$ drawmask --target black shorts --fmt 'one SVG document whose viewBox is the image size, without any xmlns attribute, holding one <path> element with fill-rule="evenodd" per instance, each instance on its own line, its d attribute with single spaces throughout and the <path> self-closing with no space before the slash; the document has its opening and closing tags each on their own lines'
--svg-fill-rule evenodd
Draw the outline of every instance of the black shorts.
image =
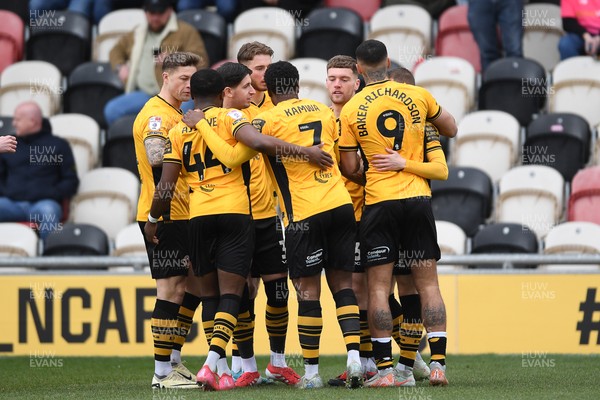
<svg viewBox="0 0 600 400">
<path fill-rule="evenodd" d="M 202 276 L 217 269 L 247 277 L 249 273 L 254 245 L 254 232 L 251 216 L 242 214 L 219 214 L 214 215 L 195 217 L 190 220 L 190 256 L 195 275 Z"/>
<path fill-rule="evenodd" d="M 156 237 L 160 240 L 158 244 L 147 242 L 144 235 L 144 240 L 149 261 L 152 279 L 162 279 L 177 276 L 187 276 L 188 272 L 189 248 L 189 241 L 188 220 L 177 220 L 175 221 L 159 221 L 157 225 Z M 143 236 L 146 222 L 138 221 Z"/>
<path fill-rule="evenodd" d="M 429 197 L 416 197 L 407 199 L 385 201 L 371 205 L 365 207 L 360 226 L 361 256 L 361 263 L 365 268 L 390 263 L 396 263 L 399 259 L 399 252 L 402 251 L 403 257 L 410 265 L 413 261 L 434 259 L 439 261 L 440 251 L 438 244 L 434 218 Z"/>
<path fill-rule="evenodd" d="M 360 221 L 356 223 L 357 230 L 356 233 L 354 266 L 354 271 L 352 272 L 359 273 L 364 273 L 365 271 L 364 266 L 363 268 L 361 263 L 360 244 L 360 240 L 359 236 L 360 228 Z"/>
<path fill-rule="evenodd" d="M 252 259 L 251 272 L 251 277 L 260 277 L 260 276 L 287 272 L 287 266 L 286 261 L 282 226 L 279 222 L 277 216 L 269 218 L 254 220 L 254 228 L 255 238 L 254 251 Z"/>
<path fill-rule="evenodd" d="M 323 267 L 354 272 L 354 253 L 356 238 L 356 223 L 354 217 L 352 204 L 347 204 L 312 216 L 300 221 L 291 223 L 286 227 L 285 236 L 285 244 L 290 278 L 295 278 L 313 276 L 321 273 Z"/>
</svg>

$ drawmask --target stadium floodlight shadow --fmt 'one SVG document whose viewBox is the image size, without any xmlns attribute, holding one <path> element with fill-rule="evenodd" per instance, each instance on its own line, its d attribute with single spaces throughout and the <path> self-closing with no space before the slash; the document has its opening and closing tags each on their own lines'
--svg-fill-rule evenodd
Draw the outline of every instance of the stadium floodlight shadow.
<svg viewBox="0 0 600 400">
<path fill-rule="evenodd" d="M 361 44 L 364 39 L 364 26 L 359 14 L 352 10 L 344 8 L 320 8 L 312 11 L 306 18 L 306 24 L 302 26 L 301 33 L 297 41 L 296 51 L 298 58 L 319 58 L 327 60 L 336 55 L 344 55 L 355 57 L 355 49 Z"/>
<path fill-rule="evenodd" d="M 91 28 L 88 19 L 79 13 L 67 11 L 55 11 L 57 12 L 40 15 L 31 21 L 30 34 L 26 44 L 27 59 L 46 61 L 54 65 L 66 76 L 72 72 L 78 65 L 89 60 L 91 52 Z"/>
<path fill-rule="evenodd" d="M 69 76 L 68 83 L 68 87 L 64 95 L 64 113 L 78 113 L 87 115 L 93 118 L 103 128 L 107 128 L 104 116 L 104 107 L 109 100 L 123 93 L 123 84 L 119 78 L 112 69 L 110 63 L 87 62 L 78 66 Z"/>
<path fill-rule="evenodd" d="M 227 57 L 226 56 L 227 50 L 227 24 L 224 18 L 220 15 L 211 11 L 199 9 L 180 11 L 177 15 L 177 18 L 193 26 L 198 31 L 202 38 L 209 58 L 209 66 Z"/>
<path fill-rule="evenodd" d="M 538 254 L 539 244 L 536 234 L 525 225 L 514 223 L 494 223 L 484 227 L 475 234 L 472 241 L 472 254 L 501 253 L 521 253 Z M 470 268 L 502 268 L 501 264 L 496 265 L 480 265 L 470 266 Z M 536 268 L 538 265 L 514 265 L 515 268 Z"/>
<path fill-rule="evenodd" d="M 484 223 L 491 213 L 493 197 L 493 188 L 491 179 L 486 173 L 479 169 L 471 167 L 449 167 L 449 175 L 446 181 L 431 180 L 432 202 L 432 209 L 436 220 L 449 221 L 459 226 L 470 237 L 476 233 L 480 225 Z"/>
<path fill-rule="evenodd" d="M 531 164 L 539 164 L 552 167 L 561 173 L 565 181 L 571 181 L 575 174 L 587 164 L 590 154 L 591 131 L 588 122 L 580 116 L 572 113 L 553 113 L 539 116 L 530 123 L 526 131 L 525 140 L 521 160 L 524 165 Z"/>
<path fill-rule="evenodd" d="M 548 90 L 545 68 L 535 60 L 515 57 L 509 57 L 497 60 L 491 63 L 483 74 L 483 81 L 479 91 L 479 110 L 501 110 L 513 115 L 519 122 L 521 126 L 528 126 L 534 114 L 539 114 L 546 102 Z"/>
<path fill-rule="evenodd" d="M 103 158 L 102 167 L 118 167 L 128 170 L 137 176 L 138 172 L 133 135 L 133 125 L 137 115 L 127 115 L 118 119 L 108 128 L 106 140 L 103 150 Z"/>
<path fill-rule="evenodd" d="M 107 234 L 99 227 L 89 224 L 65 223 L 61 228 L 49 234 L 46 238 L 44 242 L 43 256 L 100 256 L 109 254 L 109 240 Z"/>
</svg>

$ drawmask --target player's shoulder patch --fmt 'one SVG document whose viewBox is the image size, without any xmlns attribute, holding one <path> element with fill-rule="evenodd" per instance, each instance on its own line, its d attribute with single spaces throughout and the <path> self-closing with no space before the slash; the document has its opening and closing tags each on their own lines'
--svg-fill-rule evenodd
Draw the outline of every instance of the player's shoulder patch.
<svg viewBox="0 0 600 400">
<path fill-rule="evenodd" d="M 427 142 L 436 141 L 440 141 L 440 137 L 439 132 L 436 126 L 430 123 L 428 121 L 425 125 L 424 134 L 425 132 L 425 138 Z"/>
<path fill-rule="evenodd" d="M 155 131 L 160 130 L 160 129 L 162 125 L 162 117 L 158 116 L 153 116 L 149 118 L 148 127 L 150 131 Z"/>
<path fill-rule="evenodd" d="M 241 111 L 236 109 L 232 109 L 226 114 L 234 120 L 236 121 L 244 117 L 244 115 Z"/>
<path fill-rule="evenodd" d="M 258 131 L 262 133 L 262 130 L 264 126 L 266 123 L 266 121 L 262 119 L 254 119 L 252 122 L 253 127 Z"/>
</svg>

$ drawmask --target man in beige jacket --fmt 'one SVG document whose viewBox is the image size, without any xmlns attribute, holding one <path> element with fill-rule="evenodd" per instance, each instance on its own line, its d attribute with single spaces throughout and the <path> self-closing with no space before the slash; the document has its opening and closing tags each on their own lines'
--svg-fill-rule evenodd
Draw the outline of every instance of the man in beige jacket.
<svg viewBox="0 0 600 400">
<path fill-rule="evenodd" d="M 109 126 L 120 117 L 130 114 L 137 114 L 148 100 L 160 91 L 159 82 L 162 82 L 161 71 L 162 60 L 166 54 L 177 52 L 191 52 L 201 57 L 199 68 L 208 67 L 208 56 L 202 39 L 194 27 L 182 21 L 178 20 L 170 0 L 144 0 L 144 7 L 147 23 L 139 25 L 119 40 L 110 52 L 110 63 L 125 85 L 125 93 L 110 100 L 106 105 L 104 111 L 106 121 Z M 181 106 L 186 111 L 186 102 Z M 190 100 L 189 109 L 193 106 Z"/>
</svg>

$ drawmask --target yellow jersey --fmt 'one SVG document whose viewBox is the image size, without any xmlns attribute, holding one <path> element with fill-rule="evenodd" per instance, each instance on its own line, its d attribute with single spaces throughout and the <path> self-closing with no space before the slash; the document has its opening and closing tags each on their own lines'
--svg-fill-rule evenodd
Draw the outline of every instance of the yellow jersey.
<svg viewBox="0 0 600 400">
<path fill-rule="evenodd" d="M 248 185 L 250 172 L 248 162 L 237 168 L 228 168 L 215 158 L 199 132 L 194 128 L 189 128 L 185 123 L 180 122 L 170 131 L 163 163 L 170 162 L 180 164 L 183 177 L 191 189 L 189 218 L 226 213 L 235 214 L 250 214 L 250 205 L 248 193 Z M 240 110 L 211 107 L 204 110 L 206 120 L 212 129 L 231 146 L 236 144 L 235 135 L 238 129 L 250 122 Z"/>
<path fill-rule="evenodd" d="M 385 80 L 368 85 L 351 99 L 343 108 L 340 115 L 340 129 L 343 134 L 340 139 L 340 151 L 356 151 L 360 149 L 365 162 L 366 186 L 365 204 L 369 205 L 383 201 L 432 195 L 427 179 L 405 171 L 378 171 L 368 166 L 374 154 L 386 154 L 386 147 L 398 151 L 409 163 L 413 161 L 422 162 L 426 161 L 425 152 L 425 122 L 435 120 L 441 113 L 441 108 L 430 93 L 421 87 Z"/>
<path fill-rule="evenodd" d="M 141 182 L 141 188 L 137 208 L 137 221 L 146 221 L 150 210 L 156 184 L 161 180 L 162 167 L 151 167 L 148 161 L 144 143 L 147 138 L 160 137 L 167 141 L 168 131 L 182 119 L 182 112 L 174 107 L 161 97 L 156 95 L 147 102 L 138 114 L 133 124 L 133 135 L 138 169 Z M 189 212 L 189 189 L 183 179 L 178 179 L 174 198 L 165 217 L 172 220 L 187 220 Z"/>
<path fill-rule="evenodd" d="M 262 111 L 266 111 L 269 110 L 274 107 L 274 105 L 267 91 L 265 91 L 264 94 L 263 99 L 258 103 L 252 103 Z"/>
<path fill-rule="evenodd" d="M 254 219 L 264 219 L 276 216 L 274 192 L 275 190 L 267 171 L 263 154 L 259 153 L 250 160 L 250 169 L 251 173 L 250 184 L 250 197 L 252 209 L 252 214 Z M 248 108 L 241 110 L 246 116 L 250 122 L 251 120 L 262 111 L 253 102 Z"/>
<path fill-rule="evenodd" d="M 269 172 L 276 187 L 285 225 L 303 220 L 309 217 L 335 208 L 345 204 L 351 204 L 351 199 L 343 183 L 335 155 L 335 147 L 339 136 L 334 115 L 330 108 L 323 104 L 309 99 L 291 99 L 279 103 L 271 110 L 260 113 L 253 121 L 254 127 L 260 132 L 300 146 L 311 146 L 323 142 L 323 150 L 333 155 L 335 165 L 327 170 L 322 170 L 318 167 L 310 164 L 304 158 L 298 159 L 298 156 L 269 156 L 267 164 Z"/>
<path fill-rule="evenodd" d="M 354 211 L 355 219 L 358 223 L 361 219 L 364 205 L 365 190 L 363 186 L 352 181 L 342 176 L 342 179 L 347 190 L 350 195 L 352 202 Z M 336 120 L 340 137 L 344 135 L 342 131 L 341 133 L 339 117 Z"/>
</svg>

